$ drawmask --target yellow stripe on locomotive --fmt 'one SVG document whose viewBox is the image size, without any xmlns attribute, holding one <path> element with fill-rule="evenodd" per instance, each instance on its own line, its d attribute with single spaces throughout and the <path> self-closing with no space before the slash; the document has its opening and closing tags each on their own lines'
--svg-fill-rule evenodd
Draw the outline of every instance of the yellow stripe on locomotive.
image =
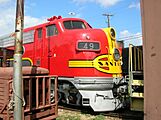
<svg viewBox="0 0 161 120">
<path fill-rule="evenodd" d="M 69 61 L 69 67 L 81 67 L 79 68 L 83 67 L 82 68 L 86 67 L 88 68 L 90 67 L 95 68 L 100 71 L 106 73 L 116 73 L 114 74 L 118 73 L 122 73 L 121 66 L 121 61 L 116 61 L 110 60 L 112 61 L 107 60 L 110 58 L 110 55 L 102 55 L 95 58 L 95 59 L 90 61 L 84 60 L 85 61 L 81 60 L 77 60 L 79 61 L 73 60 Z"/>
</svg>

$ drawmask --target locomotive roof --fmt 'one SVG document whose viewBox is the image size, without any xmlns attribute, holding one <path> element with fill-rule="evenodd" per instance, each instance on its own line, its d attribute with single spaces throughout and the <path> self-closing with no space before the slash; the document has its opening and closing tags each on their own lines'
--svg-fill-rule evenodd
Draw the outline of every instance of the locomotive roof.
<svg viewBox="0 0 161 120">
<path fill-rule="evenodd" d="M 72 20 L 76 20 L 86 22 L 85 20 L 78 18 L 66 18 L 56 17 L 54 16 L 50 18 L 47 20 L 49 21 L 38 25 L 26 28 L 23 30 L 25 32 L 23 33 L 25 37 L 27 35 L 31 36 L 29 37 L 31 38 L 27 37 L 26 38 L 24 37 L 24 41 L 22 42 L 26 43 L 33 42 L 34 34 L 35 29 L 36 29 L 40 28 L 45 27 L 52 24 L 62 24 L 64 20 L 65 21 Z M 14 37 L 15 33 L 14 32 L 12 33 L 1 36 L 0 37 L 0 47 L 4 47 L 13 46 L 14 44 Z"/>
<path fill-rule="evenodd" d="M 86 21 L 80 18 L 61 18 L 59 19 L 55 19 L 51 21 L 46 22 L 41 24 L 30 27 L 24 29 L 24 32 L 30 30 L 36 29 L 41 27 L 46 26 L 50 24 L 52 24 L 60 22 L 62 23 L 64 21 L 73 20 L 77 20 L 81 21 L 86 22 Z"/>
</svg>

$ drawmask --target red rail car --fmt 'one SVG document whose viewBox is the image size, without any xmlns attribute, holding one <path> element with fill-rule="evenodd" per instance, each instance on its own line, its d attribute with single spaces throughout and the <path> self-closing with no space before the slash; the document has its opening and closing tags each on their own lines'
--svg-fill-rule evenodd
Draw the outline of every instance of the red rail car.
<svg viewBox="0 0 161 120">
<path fill-rule="evenodd" d="M 22 110 L 23 116 L 23 120 L 28 120 L 39 119 L 44 120 L 55 119 L 58 115 L 58 108 L 57 89 L 57 76 L 50 76 L 47 74 L 50 72 L 46 69 L 38 67 L 23 67 L 22 71 L 23 75 L 23 81 L 22 79 L 23 84 L 22 89 L 23 98 L 21 98 L 23 102 L 23 112 Z M 5 68 L 0 68 L 0 119 L 7 120 L 13 120 L 13 115 L 14 101 L 13 96 L 14 92 L 13 79 L 13 68 L 11 67 L 3 67 Z"/>
<path fill-rule="evenodd" d="M 116 33 L 114 29 L 115 28 L 93 29 L 85 20 L 77 18 L 69 18 L 55 17 L 56 16 L 49 18 L 47 23 L 24 29 L 24 36 L 23 34 L 24 42 L 24 52 L 23 57 L 28 59 L 31 64 L 45 68 L 49 70 L 51 75 L 58 75 L 59 86 L 59 100 L 65 103 L 70 104 L 80 105 L 87 106 L 91 106 L 94 111 L 111 111 L 120 108 L 122 105 L 122 95 L 125 91 L 125 87 L 122 83 L 124 82 L 122 77 L 121 64 L 122 63 L 121 58 L 120 52 L 116 44 Z M 14 39 L 14 35 L 10 35 L 4 36 L 0 38 L 3 43 L 3 45 L 9 49 L 13 49 L 12 45 L 13 45 L 12 39 Z"/>
</svg>

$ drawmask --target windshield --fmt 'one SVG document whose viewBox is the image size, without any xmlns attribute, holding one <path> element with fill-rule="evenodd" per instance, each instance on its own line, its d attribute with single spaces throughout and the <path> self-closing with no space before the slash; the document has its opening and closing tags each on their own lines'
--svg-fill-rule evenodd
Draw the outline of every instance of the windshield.
<svg viewBox="0 0 161 120">
<path fill-rule="evenodd" d="M 84 23 L 85 22 L 79 21 L 75 21 L 69 20 L 71 21 L 65 21 L 63 22 L 65 29 L 86 29 L 86 27 Z"/>
</svg>

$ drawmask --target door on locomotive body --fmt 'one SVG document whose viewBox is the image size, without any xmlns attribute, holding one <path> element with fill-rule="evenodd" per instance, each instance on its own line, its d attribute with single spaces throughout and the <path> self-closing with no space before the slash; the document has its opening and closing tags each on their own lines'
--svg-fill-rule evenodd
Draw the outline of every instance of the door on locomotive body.
<svg viewBox="0 0 161 120">
<path fill-rule="evenodd" d="M 35 30 L 35 34 L 34 47 L 34 52 L 35 50 L 34 57 L 34 63 L 36 66 L 40 66 L 43 67 L 43 59 L 42 61 L 43 55 L 43 46 L 44 48 L 43 43 L 43 28 L 39 28 Z"/>
<path fill-rule="evenodd" d="M 59 32 L 56 24 L 49 24 L 51 25 L 47 25 L 46 28 L 46 36 L 45 40 L 46 38 L 45 42 L 46 40 L 46 45 L 48 53 L 48 57 L 47 61 L 48 65 L 48 68 L 50 72 L 50 74 L 55 74 L 54 70 L 59 68 L 55 68 L 55 62 L 57 58 L 58 55 L 57 54 L 56 48 L 57 50 L 58 48 L 59 45 L 58 45 L 60 41 Z"/>
</svg>

